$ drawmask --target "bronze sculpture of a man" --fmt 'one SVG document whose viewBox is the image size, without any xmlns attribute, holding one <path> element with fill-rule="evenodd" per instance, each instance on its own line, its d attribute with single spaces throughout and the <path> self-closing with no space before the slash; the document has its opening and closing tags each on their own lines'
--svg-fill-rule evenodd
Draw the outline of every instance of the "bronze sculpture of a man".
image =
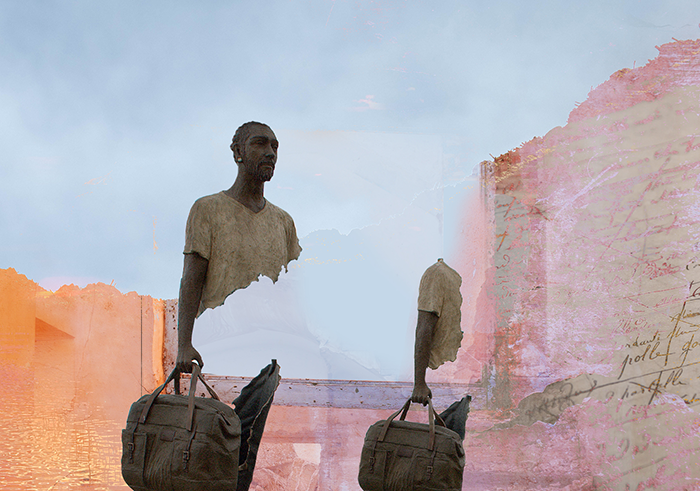
<svg viewBox="0 0 700 491">
<path fill-rule="evenodd" d="M 238 167 L 237 179 L 228 190 L 198 199 L 192 207 L 187 221 L 184 265 L 179 297 L 177 367 L 184 372 L 191 372 L 192 359 L 203 365 L 201 356 L 191 344 L 195 318 L 207 308 L 213 308 L 223 304 L 226 297 L 238 289 L 245 288 L 260 275 L 265 275 L 276 281 L 282 268 L 299 256 L 301 252 L 294 223 L 290 215 L 264 198 L 264 186 L 273 176 L 277 160 L 278 140 L 268 125 L 250 121 L 241 126 L 236 132 L 230 147 Z"/>
<path fill-rule="evenodd" d="M 436 369 L 446 361 L 455 361 L 463 335 L 460 327 L 462 298 L 460 288 L 462 280 L 459 274 L 449 266 L 440 258 L 437 262 L 428 268 L 423 275 L 420 282 L 418 302 L 418 313 L 414 352 L 414 388 L 410 400 L 425 405 L 433 395 L 425 380 L 426 368 Z"/>
<path fill-rule="evenodd" d="M 187 219 L 183 274 L 180 287 L 178 321 L 178 351 L 176 367 L 180 372 L 191 372 L 195 361 L 203 367 L 202 357 L 192 344 L 192 336 L 195 318 L 206 309 L 222 305 L 227 297 L 236 290 L 246 288 L 262 274 L 276 281 L 282 268 L 286 268 L 289 262 L 298 258 L 301 252 L 294 222 L 288 213 L 266 200 L 263 187 L 273 176 L 277 160 L 278 140 L 269 126 L 256 122 L 248 122 L 237 129 L 230 146 L 239 172 L 230 189 L 196 200 Z M 246 491 L 251 483 L 258 449 L 274 393 L 279 383 L 279 367 L 274 359 L 241 393 L 233 403 L 241 424 L 241 439 L 237 491 Z"/>
</svg>

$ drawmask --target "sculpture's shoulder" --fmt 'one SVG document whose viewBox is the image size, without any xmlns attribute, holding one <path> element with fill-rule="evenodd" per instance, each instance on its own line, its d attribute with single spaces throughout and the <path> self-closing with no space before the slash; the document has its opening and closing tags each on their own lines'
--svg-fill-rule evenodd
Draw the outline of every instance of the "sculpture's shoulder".
<svg viewBox="0 0 700 491">
<path fill-rule="evenodd" d="M 462 284 L 462 279 L 459 273 L 446 264 L 442 259 L 440 259 L 428 268 L 423 274 L 422 281 L 441 281 L 456 284 L 458 288 Z"/>
<path fill-rule="evenodd" d="M 209 220 L 213 223 L 218 222 L 229 222 L 246 213 L 247 209 L 235 199 L 227 195 L 224 191 L 213 194 L 204 196 L 196 200 L 192 206 L 190 213 L 190 219 L 202 219 Z"/>
<path fill-rule="evenodd" d="M 294 224 L 293 220 L 290 214 L 281 208 L 275 205 L 269 201 L 266 201 L 266 207 L 269 207 L 268 213 L 272 214 L 277 217 L 286 224 Z"/>
<path fill-rule="evenodd" d="M 230 199 L 223 192 L 219 192 L 213 194 L 204 196 L 197 199 L 193 204 L 192 208 L 214 208 L 226 202 Z"/>
<path fill-rule="evenodd" d="M 281 224 L 286 236 L 287 250 L 287 262 L 299 258 L 302 250 L 301 246 L 300 246 L 294 222 L 290 214 L 268 201 L 266 207 L 269 207 L 267 215 L 268 217 L 272 217 L 276 222 Z"/>
</svg>

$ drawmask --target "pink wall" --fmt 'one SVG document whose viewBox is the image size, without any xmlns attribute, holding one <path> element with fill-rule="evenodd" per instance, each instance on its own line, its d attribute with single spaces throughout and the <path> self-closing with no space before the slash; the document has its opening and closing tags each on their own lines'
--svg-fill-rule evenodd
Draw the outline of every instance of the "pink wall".
<svg viewBox="0 0 700 491">
<path fill-rule="evenodd" d="M 698 440 L 698 371 L 696 286 L 700 231 L 697 198 L 700 187 L 700 103 L 700 41 L 681 41 L 659 46 L 659 57 L 640 68 L 618 71 L 570 115 L 569 123 L 498 158 L 490 183 L 495 204 L 495 228 L 494 269 L 486 294 L 495 313 L 493 407 L 501 408 L 504 421 L 486 433 L 494 446 L 501 442 L 502 461 L 527 473 L 528 465 L 551 477 L 570 469 L 570 475 L 588 476 L 576 486 L 592 485 L 613 489 L 697 489 L 700 475 L 693 463 Z M 535 451 L 540 443 L 552 457 L 548 462 Z"/>
</svg>

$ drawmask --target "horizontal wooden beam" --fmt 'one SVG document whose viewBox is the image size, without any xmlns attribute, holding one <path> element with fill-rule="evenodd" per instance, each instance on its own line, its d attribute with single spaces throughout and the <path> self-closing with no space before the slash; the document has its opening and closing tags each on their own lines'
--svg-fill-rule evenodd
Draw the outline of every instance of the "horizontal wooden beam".
<svg viewBox="0 0 700 491">
<path fill-rule="evenodd" d="M 411 395 L 413 385 L 409 382 L 330 380 L 302 379 L 287 379 L 283 378 L 275 394 L 274 405 L 284 406 L 371 409 L 399 409 Z M 486 407 L 486 391 L 481 385 L 448 383 L 431 383 L 430 386 L 436 408 L 444 408 L 468 394 L 472 396 L 471 409 L 480 409 Z M 214 389 L 223 401 L 230 402 L 238 396 L 240 392 L 252 379 L 251 377 L 241 377 L 204 374 L 205 379 Z M 182 387 L 183 392 L 189 389 L 189 376 L 183 375 Z M 197 388 L 197 395 L 205 398 L 205 388 Z"/>
</svg>

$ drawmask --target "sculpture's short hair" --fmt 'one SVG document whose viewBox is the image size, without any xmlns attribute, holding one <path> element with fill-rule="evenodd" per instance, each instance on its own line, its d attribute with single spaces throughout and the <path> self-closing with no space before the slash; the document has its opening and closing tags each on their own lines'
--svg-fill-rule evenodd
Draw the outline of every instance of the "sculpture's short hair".
<svg viewBox="0 0 700 491">
<path fill-rule="evenodd" d="M 233 150 L 234 145 L 238 144 L 241 149 L 243 148 L 246 141 L 250 133 L 252 127 L 256 125 L 270 127 L 266 124 L 255 121 L 251 121 L 243 124 L 237 129 L 232 139 L 232 142 L 230 146 L 231 150 Z"/>
</svg>

